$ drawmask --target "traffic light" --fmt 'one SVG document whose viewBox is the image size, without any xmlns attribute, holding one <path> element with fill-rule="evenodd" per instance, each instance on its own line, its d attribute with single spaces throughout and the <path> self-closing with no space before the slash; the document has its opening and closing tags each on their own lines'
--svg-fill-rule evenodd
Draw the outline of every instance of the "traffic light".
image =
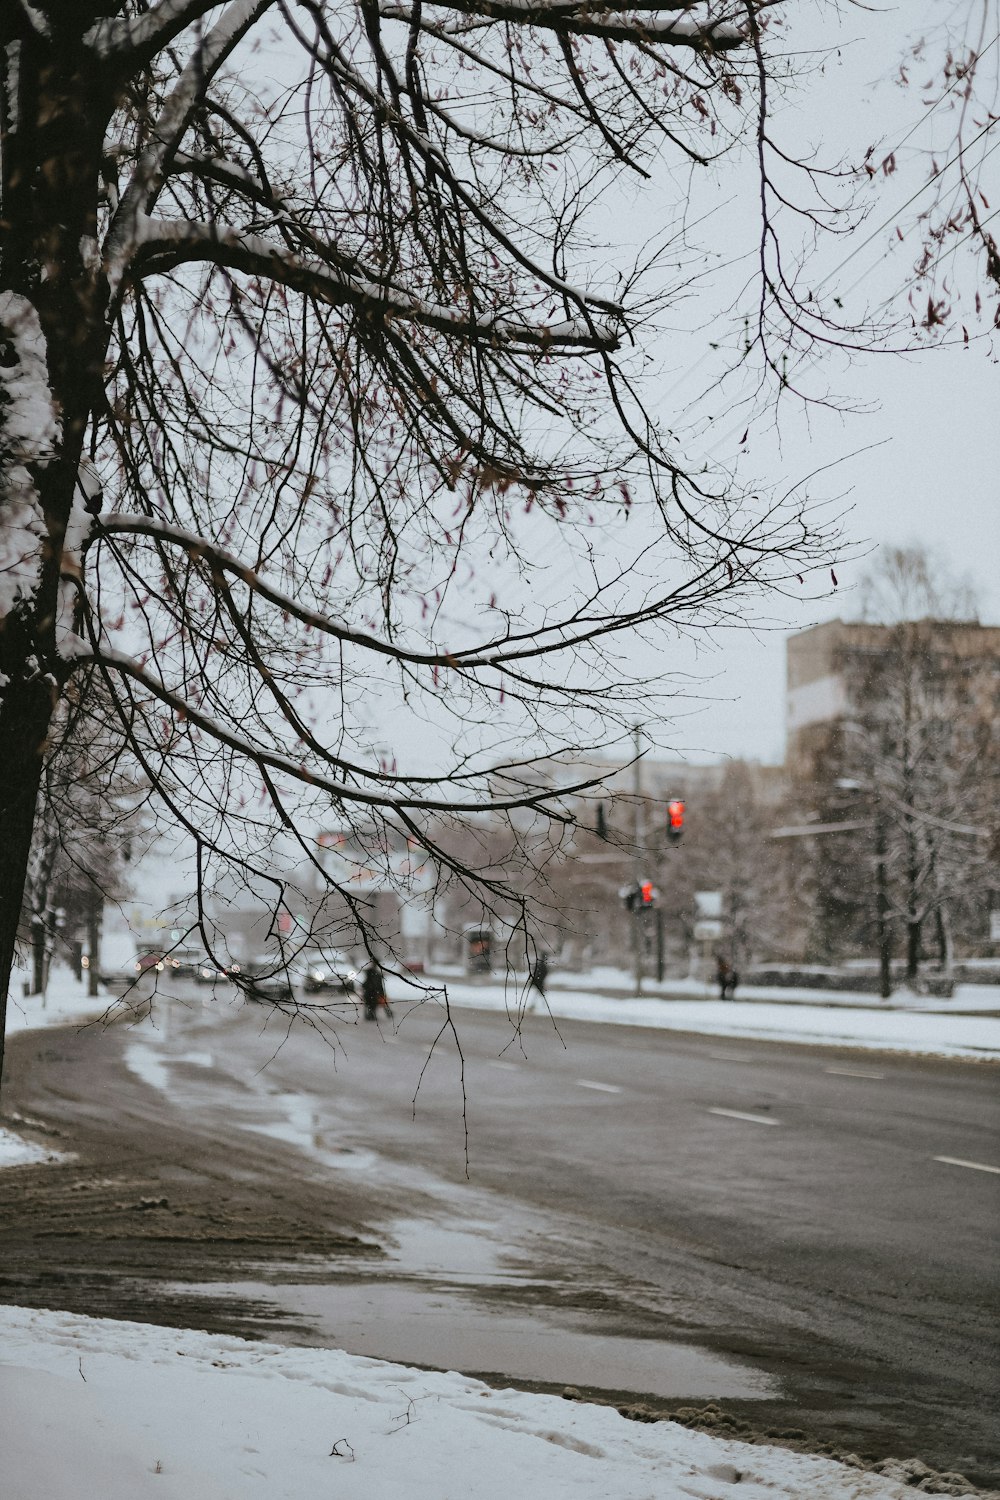
<svg viewBox="0 0 1000 1500">
<path fill-rule="evenodd" d="M 640 899 L 642 907 L 651 907 L 654 903 L 658 893 L 655 888 L 652 881 L 647 879 L 641 882 L 639 888 Z"/>
<path fill-rule="evenodd" d="M 667 836 L 670 843 L 674 845 L 680 842 L 683 835 L 685 810 L 685 804 L 683 800 L 677 799 L 671 799 L 667 805 Z"/>
</svg>

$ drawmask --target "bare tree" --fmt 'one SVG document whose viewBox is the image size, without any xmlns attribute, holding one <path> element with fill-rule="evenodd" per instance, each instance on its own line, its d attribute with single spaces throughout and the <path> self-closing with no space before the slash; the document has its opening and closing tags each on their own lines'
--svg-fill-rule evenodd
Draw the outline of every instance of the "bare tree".
<svg viewBox="0 0 1000 1500">
<path fill-rule="evenodd" d="M 79 970 L 81 956 L 86 953 L 89 993 L 97 995 L 104 907 L 108 901 L 119 901 L 125 896 L 126 869 L 145 822 L 143 810 L 149 791 L 127 755 L 122 755 L 113 706 L 100 688 L 91 694 L 84 713 L 76 699 L 75 684 L 71 682 L 51 725 L 51 745 L 44 759 L 21 922 L 22 942 L 32 948 L 31 987 L 34 994 L 46 987 L 49 964 L 59 943 Z"/>
<path fill-rule="evenodd" d="M 930 924 L 934 951 L 945 971 L 951 966 L 953 921 L 957 915 L 982 932 L 996 871 L 990 869 L 990 836 L 994 829 L 1000 755 L 995 718 L 997 633 L 979 629 L 967 589 L 949 585 L 924 551 L 911 548 L 886 549 L 862 590 L 863 621 L 848 635 L 839 657 L 848 708 L 817 760 L 823 823 L 845 822 L 849 831 L 819 841 L 816 892 L 821 921 L 863 941 L 866 930 L 874 933 L 880 957 L 883 994 L 889 994 L 893 935 L 901 933 L 907 982 L 917 982 Z"/>
<path fill-rule="evenodd" d="M 627 12 L 606 12 L 575 0 L 356 0 L 9 0 L 0 13 L 2 217 L 0 249 L 0 809 L 0 988 L 5 994 L 42 769 L 57 703 L 70 690 L 83 713 L 98 684 L 113 706 L 120 742 L 195 849 L 200 893 L 220 861 L 233 859 L 281 905 L 285 876 L 272 863 L 275 828 L 315 865 L 314 828 L 339 819 L 377 846 L 391 835 L 429 840 L 426 819 L 526 806 L 560 816 L 560 799 L 533 780 L 521 750 L 497 769 L 499 732 L 528 745 L 595 744 L 636 691 L 623 658 L 628 631 L 738 618 L 747 596 L 828 559 L 830 539 L 811 526 L 800 491 L 774 500 L 689 468 L 640 396 L 639 376 L 658 313 L 696 288 L 701 263 L 686 231 L 687 177 L 742 142 L 765 179 L 760 325 L 777 337 L 783 307 L 772 209 L 791 157 L 770 140 L 766 103 L 781 69 L 767 52 L 772 0 L 641 0 Z M 662 193 L 663 242 L 639 263 L 614 265 L 602 244 L 597 214 L 628 204 L 623 174 Z M 414 775 L 407 742 L 421 720 L 455 728 L 453 758 L 438 775 Z M 441 865 L 490 894 L 501 886 L 440 852 Z M 380 754 L 371 725 L 381 712 L 394 743 Z"/>
</svg>

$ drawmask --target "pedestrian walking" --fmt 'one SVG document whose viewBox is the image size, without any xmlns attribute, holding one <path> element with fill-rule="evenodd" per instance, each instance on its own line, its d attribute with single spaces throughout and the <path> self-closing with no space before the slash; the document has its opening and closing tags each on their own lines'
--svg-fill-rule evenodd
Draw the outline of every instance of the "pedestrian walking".
<svg viewBox="0 0 1000 1500">
<path fill-rule="evenodd" d="M 716 959 L 716 978 L 719 988 L 719 997 L 722 1001 L 729 998 L 728 993 L 731 971 L 730 966 L 720 953 Z"/>
<path fill-rule="evenodd" d="M 384 1007 L 387 1016 L 391 1016 L 391 1011 L 385 991 L 384 978 L 381 968 L 375 960 L 371 959 L 363 972 L 362 981 L 362 998 L 364 1006 L 365 1020 L 377 1020 L 379 1007 Z"/>
<path fill-rule="evenodd" d="M 543 1000 L 545 996 L 545 985 L 547 980 L 548 968 L 548 958 L 543 951 L 537 955 L 529 973 L 529 983 Z"/>
</svg>

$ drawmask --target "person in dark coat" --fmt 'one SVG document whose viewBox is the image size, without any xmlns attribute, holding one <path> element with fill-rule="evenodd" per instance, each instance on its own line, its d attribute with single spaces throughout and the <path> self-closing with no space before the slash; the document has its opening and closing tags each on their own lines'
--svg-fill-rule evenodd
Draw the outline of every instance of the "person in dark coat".
<svg viewBox="0 0 1000 1500">
<path fill-rule="evenodd" d="M 731 969 L 726 960 L 719 953 L 716 960 L 716 977 L 719 988 L 719 996 L 722 1001 L 729 998 L 728 992 L 730 983 Z"/>
<path fill-rule="evenodd" d="M 364 1008 L 365 1020 L 377 1020 L 378 1006 L 384 1006 L 389 1011 L 382 970 L 375 960 L 371 959 L 365 969 L 362 978 L 362 997 Z"/>
<path fill-rule="evenodd" d="M 544 999 L 548 968 L 547 955 L 543 952 L 538 954 L 530 970 L 529 981 L 540 997 Z"/>
</svg>

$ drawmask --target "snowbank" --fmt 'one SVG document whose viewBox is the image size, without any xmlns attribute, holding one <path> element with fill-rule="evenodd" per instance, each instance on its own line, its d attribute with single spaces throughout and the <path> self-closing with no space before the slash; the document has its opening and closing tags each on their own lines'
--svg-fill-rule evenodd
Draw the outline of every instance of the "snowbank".
<svg viewBox="0 0 1000 1500">
<path fill-rule="evenodd" d="M 719 1439 L 669 1423 L 638 1424 L 609 1408 L 511 1390 L 496 1391 L 464 1375 L 427 1373 L 330 1350 L 289 1348 L 226 1337 L 43 1311 L 0 1308 L 0 1434 L 5 1492 L 13 1500 L 71 1500 L 87 1495 L 117 1500 L 305 1500 L 322 1494 L 348 1500 L 575 1500 L 716 1500 L 737 1484 L 741 1500 L 902 1500 L 914 1492 L 905 1482 L 819 1458 Z"/>
<path fill-rule="evenodd" d="M 955 1001 L 936 1001 L 931 1011 L 923 1000 L 912 1006 L 885 1007 L 865 996 L 864 1003 L 817 1003 L 806 996 L 780 1000 L 748 998 L 725 1002 L 715 999 L 645 997 L 640 999 L 619 997 L 567 986 L 548 989 L 544 1004 L 555 1018 L 676 1030 L 707 1035 L 871 1049 L 959 1058 L 997 1060 L 1000 1056 L 1000 1016 L 989 1013 L 955 1014 Z M 448 979 L 447 992 L 451 1005 L 517 1013 L 521 1006 L 540 1010 L 543 1002 L 519 985 L 488 981 L 476 983 Z"/>
<path fill-rule="evenodd" d="M 96 998 L 87 995 L 87 980 L 77 981 L 69 969 L 54 964 L 45 995 L 25 995 L 25 988 L 28 978 L 26 971 L 15 967 L 12 973 L 8 998 L 6 1035 L 39 1028 L 91 1022 L 113 1013 L 118 1002 L 104 991 Z"/>
</svg>

